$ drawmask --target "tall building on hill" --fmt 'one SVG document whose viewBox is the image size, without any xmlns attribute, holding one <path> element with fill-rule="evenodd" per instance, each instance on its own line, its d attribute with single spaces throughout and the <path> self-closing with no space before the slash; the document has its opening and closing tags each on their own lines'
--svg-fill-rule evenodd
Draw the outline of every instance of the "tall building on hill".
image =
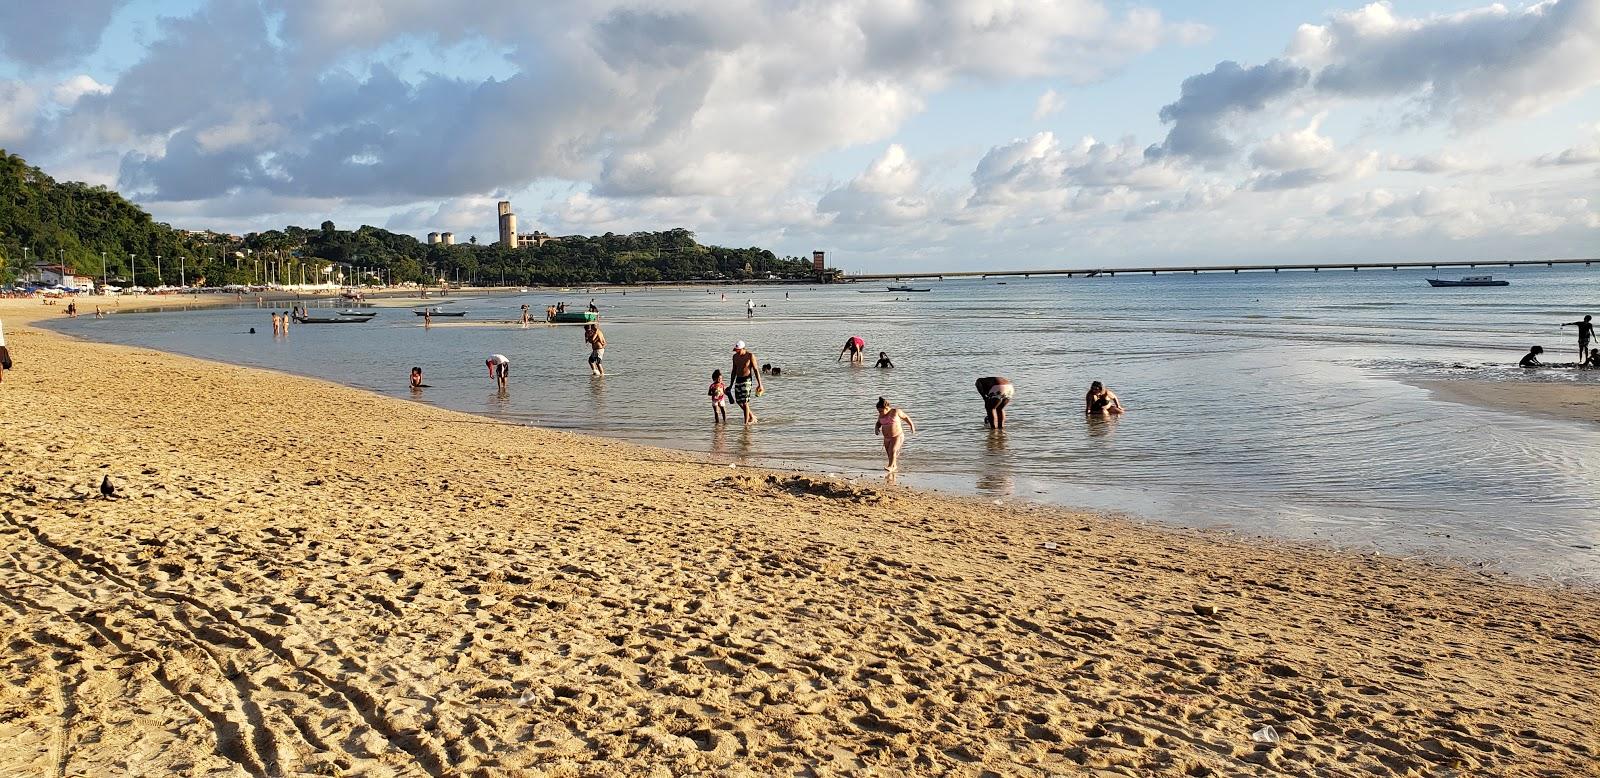
<svg viewBox="0 0 1600 778">
<path fill-rule="evenodd" d="M 511 203 L 507 201 L 499 201 L 498 209 L 499 242 L 506 247 L 514 249 L 518 247 L 519 238 L 516 228 L 516 218 L 511 209 Z"/>
<path fill-rule="evenodd" d="M 437 232 L 430 232 L 427 236 L 427 241 L 428 245 L 433 245 L 441 243 L 441 233 Z"/>
<path fill-rule="evenodd" d="M 441 235 L 441 244 L 448 246 L 455 245 L 455 241 L 453 232 L 443 232 Z"/>
</svg>

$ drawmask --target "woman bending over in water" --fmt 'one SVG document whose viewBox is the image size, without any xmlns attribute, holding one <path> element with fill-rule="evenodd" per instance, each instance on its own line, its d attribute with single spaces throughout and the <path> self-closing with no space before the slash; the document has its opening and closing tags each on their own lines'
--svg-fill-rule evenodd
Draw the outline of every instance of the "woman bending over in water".
<svg viewBox="0 0 1600 778">
<path fill-rule="evenodd" d="M 1120 401 L 1114 393 L 1104 387 L 1101 381 L 1093 381 L 1086 395 L 1085 400 L 1085 414 L 1090 415 L 1104 414 L 1111 415 L 1120 415 L 1126 410 L 1120 403 Z"/>
</svg>

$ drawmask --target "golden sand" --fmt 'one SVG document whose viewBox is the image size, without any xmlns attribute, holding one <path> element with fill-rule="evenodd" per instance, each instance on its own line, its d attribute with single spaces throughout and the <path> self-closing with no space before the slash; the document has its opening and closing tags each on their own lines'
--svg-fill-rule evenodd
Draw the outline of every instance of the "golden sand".
<svg viewBox="0 0 1600 778">
<path fill-rule="evenodd" d="M 1416 385 L 1427 389 L 1440 399 L 1459 403 L 1540 416 L 1600 423 L 1600 371 L 1586 371 L 1580 376 L 1585 382 L 1572 384 L 1495 381 L 1463 379 L 1417 381 Z"/>
<path fill-rule="evenodd" d="M 65 338 L 26 325 L 36 308 L 0 305 L 17 366 L 0 386 L 0 775 L 511 775 L 1361 775 L 1597 775 L 1600 741 L 1600 601 L 1594 594 L 1523 585 L 1463 569 L 1146 527 L 1039 507 L 1007 506 L 698 463 L 689 455 L 515 426 L 311 380 Z M 1258 744 L 1251 735 L 1270 724 L 1279 741 Z M 99 494 L 110 475 L 118 498 Z"/>
</svg>

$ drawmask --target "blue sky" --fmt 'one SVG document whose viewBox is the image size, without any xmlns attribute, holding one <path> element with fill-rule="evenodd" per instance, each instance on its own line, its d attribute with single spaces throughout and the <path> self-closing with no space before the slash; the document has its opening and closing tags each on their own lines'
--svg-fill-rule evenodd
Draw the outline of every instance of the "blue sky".
<svg viewBox="0 0 1600 778">
<path fill-rule="evenodd" d="M 514 201 L 521 228 L 563 234 L 689 227 L 704 240 L 802 255 L 825 248 L 836 264 L 853 269 L 1097 266 L 1144 263 L 1594 255 L 1600 227 L 1600 0 L 1497 4 L 1454 2 L 1208 4 L 1093 0 L 835 0 L 799 5 L 779 0 L 618 0 L 508 4 L 490 11 L 466 0 L 87 0 L 0 7 L 0 143 L 57 176 L 114 186 L 175 226 L 245 232 L 332 219 L 344 227 L 367 223 L 417 235 L 441 229 L 492 240 L 496 199 Z"/>
</svg>

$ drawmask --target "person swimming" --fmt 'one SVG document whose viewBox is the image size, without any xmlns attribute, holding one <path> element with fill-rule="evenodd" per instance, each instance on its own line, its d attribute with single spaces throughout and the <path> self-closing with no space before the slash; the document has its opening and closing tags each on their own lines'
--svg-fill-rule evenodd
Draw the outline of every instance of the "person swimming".
<svg viewBox="0 0 1600 778">
<path fill-rule="evenodd" d="M 1533 346 L 1528 353 L 1519 361 L 1519 366 L 1525 368 L 1536 368 L 1546 366 L 1538 359 L 1538 355 L 1542 354 L 1544 350 L 1539 346 Z"/>
<path fill-rule="evenodd" d="M 886 352 L 880 351 L 879 357 L 875 365 L 876 368 L 886 369 L 890 369 L 894 367 Z"/>
</svg>

